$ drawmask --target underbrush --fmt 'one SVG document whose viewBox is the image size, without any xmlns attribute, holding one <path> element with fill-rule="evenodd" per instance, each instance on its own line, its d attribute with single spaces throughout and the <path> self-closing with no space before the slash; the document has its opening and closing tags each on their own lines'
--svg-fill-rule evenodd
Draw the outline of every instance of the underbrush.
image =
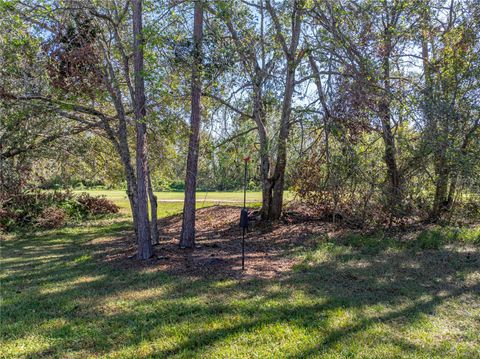
<svg viewBox="0 0 480 359">
<path fill-rule="evenodd" d="M 431 204 L 426 203 L 425 198 L 415 198 L 415 200 L 407 201 L 397 208 L 393 209 L 389 208 L 384 197 L 379 193 L 363 195 L 360 192 L 336 197 L 327 191 L 302 191 L 297 189 L 296 192 L 299 206 L 312 217 L 326 221 L 336 223 L 351 229 L 369 230 L 411 226 L 418 222 L 433 223 L 444 226 L 468 226 L 480 223 L 480 203 L 477 197 L 459 199 L 450 211 L 445 210 L 435 219 L 431 219 Z"/>
<path fill-rule="evenodd" d="M 119 207 L 111 201 L 103 196 L 95 197 L 85 193 L 77 195 L 69 191 L 62 192 L 58 191 L 52 192 L 47 192 L 35 191 L 37 192 L 14 194 L 9 196 L 0 202 L 0 228 L 5 231 L 9 232 L 21 229 L 35 228 L 50 229 L 60 228 L 69 221 L 74 221 L 83 220 L 92 217 L 115 213 L 119 212 Z"/>
<path fill-rule="evenodd" d="M 316 148 L 299 160 L 292 169 L 292 178 L 291 189 L 300 203 L 306 206 L 315 217 L 347 226 L 352 229 L 369 229 L 403 226 L 407 227 L 420 221 L 445 225 L 467 226 L 480 223 L 480 194 L 474 181 L 467 181 L 462 188 L 450 183 L 449 193 L 437 194 L 436 180 L 429 177 L 417 176 L 402 180 L 393 187 L 391 181 L 380 175 L 377 166 L 383 166 L 381 157 L 377 155 L 382 148 L 371 148 L 370 158 L 361 150 L 361 154 L 354 151 L 339 148 L 332 150 L 330 161 L 325 157 L 326 149 L 322 147 L 322 141 L 318 141 Z"/>
</svg>

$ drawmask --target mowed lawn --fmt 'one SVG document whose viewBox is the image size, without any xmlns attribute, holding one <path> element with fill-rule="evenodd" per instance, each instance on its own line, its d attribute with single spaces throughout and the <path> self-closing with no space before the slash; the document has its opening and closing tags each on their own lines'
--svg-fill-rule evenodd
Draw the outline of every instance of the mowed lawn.
<svg viewBox="0 0 480 359">
<path fill-rule="evenodd" d="M 197 208 L 202 208 L 220 204 L 243 205 L 244 196 L 243 192 L 197 192 Z M 180 213 L 183 208 L 184 192 L 154 192 L 158 200 L 158 216 L 162 217 Z M 75 190 L 74 193 L 78 193 L 86 192 L 93 196 L 104 196 L 110 199 L 120 207 L 123 214 L 130 214 L 130 205 L 125 191 L 119 190 Z M 258 207 L 261 201 L 261 192 L 255 191 L 247 192 L 247 205 L 250 207 Z M 286 201 L 290 200 L 294 196 L 286 190 L 285 195 Z"/>
<path fill-rule="evenodd" d="M 243 202 L 244 194 L 240 191 L 236 191 L 234 192 L 197 192 L 197 201 L 222 202 Z M 128 201 L 125 190 L 75 190 L 76 193 L 86 192 L 92 195 L 103 195 L 114 200 L 124 199 Z M 183 201 L 184 197 L 184 192 L 154 192 L 159 201 Z M 253 202 L 257 202 L 261 201 L 261 192 L 257 191 L 249 191 L 247 194 L 247 201 Z M 291 192 L 285 192 L 289 194 Z"/>
<path fill-rule="evenodd" d="M 125 214 L 113 218 L 88 221 L 59 230 L 4 236 L 1 243 L 1 329 L 0 357 L 5 358 L 151 358 L 310 358 L 480 358 L 480 230 L 450 231 L 437 230 L 421 234 L 407 243 L 385 236 L 349 236 L 339 239 L 324 235 L 308 239 L 309 246 L 296 248 L 287 254 L 299 262 L 290 273 L 270 278 L 171 275 L 149 266 L 113 265 L 104 259 L 107 248 L 131 233 L 131 221 Z"/>
</svg>

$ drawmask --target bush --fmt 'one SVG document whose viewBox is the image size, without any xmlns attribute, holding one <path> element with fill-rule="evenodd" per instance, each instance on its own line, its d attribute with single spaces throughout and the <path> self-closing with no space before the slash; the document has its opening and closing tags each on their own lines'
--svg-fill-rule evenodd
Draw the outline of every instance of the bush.
<svg viewBox="0 0 480 359">
<path fill-rule="evenodd" d="M 103 196 L 95 197 L 91 196 L 87 193 L 82 193 L 77 197 L 77 201 L 81 206 L 85 213 L 92 215 L 100 215 L 114 213 L 118 213 L 119 207 L 111 201 L 107 199 Z"/>
<path fill-rule="evenodd" d="M 40 227 L 46 229 L 54 229 L 62 227 L 65 223 L 66 219 L 66 215 L 65 211 L 60 208 L 54 207 L 46 207 L 41 213 L 35 220 L 36 224 Z"/>
<path fill-rule="evenodd" d="M 3 199 L 0 203 L 0 228 L 10 231 L 20 228 L 27 228 L 31 226 L 37 226 L 41 228 L 57 228 L 61 226 L 69 219 L 79 220 L 87 218 L 91 216 L 95 216 L 113 213 L 118 213 L 119 209 L 113 202 L 103 197 L 94 197 L 84 193 L 77 196 L 68 191 L 62 192 L 57 191 L 53 192 L 39 192 L 23 193 L 12 195 Z"/>
<path fill-rule="evenodd" d="M 480 203 L 479 199 L 475 198 L 470 198 L 470 199 L 464 202 L 460 203 L 459 209 L 458 212 L 462 214 L 462 216 L 466 218 L 466 219 L 475 220 L 479 220 L 480 218 Z"/>
</svg>

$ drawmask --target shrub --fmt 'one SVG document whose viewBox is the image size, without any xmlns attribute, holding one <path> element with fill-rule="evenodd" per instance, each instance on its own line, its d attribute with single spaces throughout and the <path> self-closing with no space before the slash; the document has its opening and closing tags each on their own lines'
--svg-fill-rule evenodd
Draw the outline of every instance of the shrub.
<svg viewBox="0 0 480 359">
<path fill-rule="evenodd" d="M 36 224 L 40 227 L 46 229 L 54 229 L 62 227 L 65 223 L 66 219 L 66 215 L 65 211 L 60 208 L 54 207 L 46 207 L 41 213 L 35 220 Z"/>
<path fill-rule="evenodd" d="M 113 213 L 117 213 L 120 209 L 113 202 L 103 197 L 94 197 L 84 193 L 78 196 L 69 191 L 59 192 L 39 192 L 14 194 L 4 199 L 0 202 L 0 228 L 9 231 L 21 228 L 27 228 L 30 226 L 36 226 L 42 228 L 57 228 L 61 226 L 69 219 L 81 220 L 90 216 L 95 216 Z"/>
<path fill-rule="evenodd" d="M 95 197 L 91 196 L 87 193 L 82 193 L 77 197 L 77 201 L 81 206 L 84 211 L 88 214 L 93 215 L 100 215 L 114 213 L 118 213 L 119 207 L 111 201 L 107 199 L 103 196 Z"/>
<path fill-rule="evenodd" d="M 0 226 L 7 230 L 11 230 L 17 227 L 25 227 L 35 224 L 35 219 L 40 216 L 45 209 L 49 207 L 59 207 L 64 203 L 72 200 L 73 196 L 72 192 L 33 192 L 29 193 L 25 192 L 12 195 L 4 199 L 0 205 L 2 209 L 2 214 L 0 217 Z"/>
<path fill-rule="evenodd" d="M 462 216 L 468 218 L 466 219 L 479 220 L 480 218 L 480 201 L 476 198 L 470 198 L 470 199 L 460 204 L 460 208 L 459 212 L 463 215 Z"/>
</svg>

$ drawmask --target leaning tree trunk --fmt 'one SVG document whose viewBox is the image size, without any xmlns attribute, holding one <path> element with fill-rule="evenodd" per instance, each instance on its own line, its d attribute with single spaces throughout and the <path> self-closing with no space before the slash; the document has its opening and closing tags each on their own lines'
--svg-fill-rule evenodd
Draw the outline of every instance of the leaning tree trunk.
<svg viewBox="0 0 480 359">
<path fill-rule="evenodd" d="M 119 139 L 118 142 L 112 129 L 107 127 L 107 135 L 111 141 L 113 143 L 120 158 L 123 168 L 127 185 L 126 193 L 129 200 L 135 233 L 137 236 L 137 192 L 135 172 L 132 166 L 126 131 L 125 121 L 124 118 L 119 120 L 120 124 L 118 134 Z"/>
<path fill-rule="evenodd" d="M 106 66 L 108 70 L 104 73 L 98 72 L 97 75 L 101 77 L 106 88 L 110 95 L 116 110 L 118 119 L 118 131 L 114 131 L 106 118 L 102 118 L 102 125 L 109 139 L 114 146 L 121 160 L 127 184 L 127 193 L 132 213 L 133 224 L 136 237 L 138 226 L 137 215 L 138 211 L 137 206 L 137 182 L 131 160 L 131 155 L 128 142 L 127 123 L 125 111 L 122 101 L 122 97 L 121 92 L 115 79 L 114 73 L 110 66 Z"/>
<path fill-rule="evenodd" d="M 201 120 L 201 76 L 202 54 L 201 47 L 202 43 L 203 23 L 203 5 L 201 0 L 196 0 L 194 14 L 194 31 L 193 29 L 194 45 L 192 74 L 191 105 L 191 122 L 185 184 L 185 195 L 182 226 L 182 230 L 180 240 L 180 247 L 185 248 L 193 248 L 195 244 L 195 224 L 196 198 L 196 189 L 198 165 L 200 124 Z"/>
<path fill-rule="evenodd" d="M 145 118 L 146 114 L 145 102 L 145 88 L 143 75 L 144 67 L 143 45 L 142 22 L 142 0 L 133 0 L 133 31 L 134 41 L 133 45 L 134 61 L 134 73 L 135 85 L 134 108 L 136 124 L 136 160 L 137 182 L 137 230 L 138 252 L 138 258 L 143 260 L 150 258 L 153 254 L 153 249 L 150 238 L 150 231 L 148 215 L 148 206 L 147 197 L 148 179 L 147 138 Z"/>
</svg>

